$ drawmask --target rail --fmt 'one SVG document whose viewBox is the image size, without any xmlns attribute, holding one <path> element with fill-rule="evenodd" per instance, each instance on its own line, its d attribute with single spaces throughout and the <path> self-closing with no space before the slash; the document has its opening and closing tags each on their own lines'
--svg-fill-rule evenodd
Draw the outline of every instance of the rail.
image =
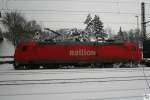
<svg viewBox="0 0 150 100">
<path fill-rule="evenodd" d="M 0 58 L 14 58 L 14 56 L 0 56 Z"/>
<path fill-rule="evenodd" d="M 12 60 L 8 61 L 0 61 L 0 65 L 3 64 L 13 64 L 15 62 Z"/>
<path fill-rule="evenodd" d="M 3 64 L 13 64 L 14 62 L 13 58 L 15 57 L 13 56 L 0 56 L 0 65 Z M 3 59 L 4 59 L 4 60 L 3 61 Z"/>
</svg>

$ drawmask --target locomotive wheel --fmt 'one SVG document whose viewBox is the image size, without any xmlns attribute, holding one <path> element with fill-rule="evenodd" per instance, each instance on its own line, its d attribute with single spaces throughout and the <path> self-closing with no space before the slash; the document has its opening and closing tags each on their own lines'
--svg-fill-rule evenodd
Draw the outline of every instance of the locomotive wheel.
<svg viewBox="0 0 150 100">
<path fill-rule="evenodd" d="M 134 61 L 131 61 L 127 64 L 125 65 L 130 68 L 134 68 L 138 67 L 138 63 Z"/>
<path fill-rule="evenodd" d="M 39 69 L 41 67 L 38 65 L 33 65 L 32 64 L 31 69 Z"/>
<path fill-rule="evenodd" d="M 14 66 L 15 71 L 16 70 L 19 70 L 20 68 L 20 66 Z"/>
<path fill-rule="evenodd" d="M 95 64 L 95 67 L 98 68 L 104 68 L 104 65 L 102 64 Z"/>
<path fill-rule="evenodd" d="M 39 69 L 41 67 L 38 65 L 26 65 L 25 68 L 26 69 L 30 70 L 31 69 Z"/>
<path fill-rule="evenodd" d="M 113 66 L 114 65 L 110 63 L 107 63 L 103 64 L 103 67 L 106 68 L 112 68 Z"/>
<path fill-rule="evenodd" d="M 138 67 L 138 63 L 132 62 L 127 62 L 129 63 L 124 63 L 119 67 L 122 68 L 134 68 Z"/>
<path fill-rule="evenodd" d="M 18 70 L 19 68 L 19 64 L 14 63 L 13 65 L 15 70 Z"/>
<path fill-rule="evenodd" d="M 14 70 L 22 70 L 26 68 L 24 65 L 21 65 L 13 67 L 16 69 Z"/>
<path fill-rule="evenodd" d="M 43 65 L 43 68 L 46 69 L 54 69 L 59 68 L 59 66 L 52 64 L 54 65 Z"/>
<path fill-rule="evenodd" d="M 14 63 L 14 69 L 17 70 L 22 70 L 26 67 L 23 65 L 22 65 Z"/>
<path fill-rule="evenodd" d="M 113 66 L 115 68 L 122 68 L 120 67 L 124 64 L 122 63 L 114 63 Z"/>
</svg>

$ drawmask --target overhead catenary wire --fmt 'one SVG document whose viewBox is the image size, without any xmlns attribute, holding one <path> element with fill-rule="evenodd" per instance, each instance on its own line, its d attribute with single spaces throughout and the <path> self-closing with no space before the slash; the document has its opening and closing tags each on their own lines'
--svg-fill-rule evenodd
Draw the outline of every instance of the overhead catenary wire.
<svg viewBox="0 0 150 100">
<path fill-rule="evenodd" d="M 54 23 L 52 22 L 61 23 L 65 23 L 63 22 L 68 23 L 79 23 L 83 24 L 85 22 L 79 21 L 70 21 L 64 20 L 66 21 L 62 20 L 37 20 L 40 22 L 45 22 L 50 23 L 48 22 Z M 111 24 L 127 24 L 136 25 L 136 23 L 126 22 L 117 22 L 119 23 L 115 22 L 106 22 L 104 23 Z"/>
<path fill-rule="evenodd" d="M 127 12 L 121 12 L 122 11 L 112 12 L 112 11 L 104 11 L 102 12 L 102 11 L 73 11 L 73 10 L 41 10 L 41 9 L 40 10 L 32 10 L 30 9 L 28 10 L 26 9 L 26 10 L 21 10 L 21 9 L 17 11 L 28 11 L 29 12 L 30 11 L 30 12 L 34 12 L 34 13 L 38 11 L 40 11 L 43 12 L 44 11 L 45 12 L 46 11 L 54 12 L 55 11 L 55 12 L 70 12 L 73 13 L 73 12 L 80 12 L 80 13 L 92 13 L 93 12 L 93 13 L 113 13 L 114 14 L 116 13 L 116 14 L 134 14 L 134 15 L 141 15 L 133 12 L 130 13 L 128 10 Z M 99 3 L 116 3 L 116 6 L 119 6 L 120 4 L 125 4 L 128 3 L 128 4 L 132 4 L 132 3 L 135 4 L 135 2 L 131 2 L 131 1 L 124 1 L 124 2 L 120 2 L 120 1 L 104 1 L 104 0 L 99 1 L 99 0 L 94 0 L 95 1 L 91 0 L 91 2 L 99 2 Z M 61 2 L 64 2 L 67 1 L 67 2 L 70 1 L 70 2 L 74 2 L 74 0 L 51 0 L 51 1 L 48 0 L 44 0 L 44 1 L 48 1 L 51 2 L 51 1 L 61 1 Z M 9 1 L 41 1 L 41 0 L 9 0 Z M 76 3 L 77 1 L 83 1 L 83 2 L 87 2 L 90 1 L 90 0 L 75 0 Z M 150 3 L 147 2 L 147 3 L 144 4 L 150 4 Z M 139 5 L 141 2 L 138 2 Z M 150 15 L 150 14 L 147 14 Z M 42 1 L 43 2 L 43 0 Z M 4 10 L 4 9 L 3 10 Z M 7 9 L 8 10 L 8 9 Z"/>
<path fill-rule="evenodd" d="M 142 2 L 125 1 L 113 1 L 99 0 L 10 0 L 8 1 L 19 2 L 34 2 L 32 1 L 37 2 L 45 2 L 43 1 L 50 2 L 78 2 L 91 3 L 105 3 L 110 4 L 108 3 L 121 4 L 138 4 Z M 149 2 L 145 2 L 146 4 L 150 4 Z"/>
<path fill-rule="evenodd" d="M 4 11 L 2 13 L 9 11 L 17 11 L 22 13 L 23 14 L 29 15 L 30 17 L 34 18 L 34 16 L 40 16 L 42 18 L 47 15 L 49 16 L 50 14 L 53 15 L 57 15 L 59 16 L 60 14 L 69 15 L 73 15 L 80 16 L 82 15 L 87 16 L 87 14 L 99 14 L 108 15 L 112 16 L 110 15 L 128 16 L 133 16 L 137 15 L 139 16 L 141 15 L 140 12 L 135 12 L 130 10 L 126 11 L 120 11 L 119 7 L 123 4 L 127 4 L 127 5 L 131 4 L 135 4 L 139 5 L 141 2 L 124 1 L 116 1 L 94 0 L 74 0 L 76 1 L 72 0 L 49 0 L 51 1 L 47 0 L 8 0 L 7 5 L 9 6 L 4 9 L 0 9 Z M 110 4 L 114 5 L 112 6 L 119 8 L 115 11 L 114 11 L 109 10 L 107 11 L 101 10 L 102 11 L 98 10 L 78 10 L 74 9 L 76 10 L 70 9 L 72 10 L 64 9 L 43 9 L 45 8 L 39 9 L 27 9 L 29 8 L 19 9 L 14 7 L 14 8 L 9 7 L 10 4 L 12 4 L 14 3 L 12 2 L 21 4 L 24 3 L 38 3 L 42 2 L 42 4 L 46 3 L 47 2 L 56 2 L 60 3 L 65 2 L 63 3 L 68 2 L 66 3 L 70 2 L 75 3 L 73 2 L 92 3 L 97 3 L 101 5 L 101 4 L 105 3 L 109 5 Z M 52 22 L 52 23 L 56 22 L 56 24 L 61 23 L 63 23 L 63 21 L 54 21 L 58 19 L 56 19 L 53 21 L 46 20 L 42 21 L 39 21 L 47 24 L 48 22 Z M 134 25 L 136 24 L 130 23 L 125 23 L 122 22 L 118 23 L 105 23 L 108 24 L 119 24 Z M 68 21 L 64 21 L 64 23 L 77 23 L 79 22 Z M 150 4 L 149 2 L 146 2 L 147 5 Z M 147 13 L 146 16 L 149 16 L 150 14 Z M 81 23 L 80 21 L 79 23 Z M 37 1 L 39 2 L 36 2 Z"/>
<path fill-rule="evenodd" d="M 118 11 L 120 12 L 116 11 L 117 12 L 109 11 L 101 11 L 87 10 L 83 10 L 85 11 L 81 10 L 80 11 L 78 10 L 58 10 L 52 9 L 54 10 L 50 9 L 0 9 L 0 10 L 9 11 L 18 11 L 22 12 L 20 11 L 27 12 L 37 13 L 38 12 L 39 14 L 46 13 L 61 12 L 65 13 L 63 12 L 68 13 L 87 13 L 85 14 L 92 13 L 101 13 L 105 14 L 103 13 L 108 14 L 124 14 L 127 15 L 125 14 L 130 15 L 130 14 L 137 15 L 135 14 L 139 15 L 141 15 L 134 12 L 122 12 Z M 150 15 L 149 13 L 148 15 Z"/>
<path fill-rule="evenodd" d="M 53 14 L 64 13 L 70 15 L 87 15 L 89 13 L 96 13 L 109 14 L 113 14 L 124 15 L 122 16 L 127 15 L 136 15 L 140 16 L 140 13 L 131 12 L 125 11 L 127 12 L 117 11 L 112 12 L 114 11 L 92 11 L 84 10 L 86 11 L 71 10 L 60 10 L 56 9 L 58 10 L 54 9 L 0 9 L 6 11 L 11 11 L 15 10 L 16 11 L 20 11 L 21 13 L 28 14 Z M 118 4 L 119 3 L 123 3 L 121 2 L 118 1 L 114 2 Z M 18 0 L 9 0 L 12 1 L 20 1 Z M 85 0 L 80 0 L 85 2 L 87 1 Z M 69 0 L 61 0 L 63 1 L 67 1 Z M 56 0 L 57 1 L 62 1 L 60 0 Z M 150 15 L 150 14 L 146 14 L 146 15 Z M 130 1 L 125 2 L 127 3 Z M 54 0 L 52 0 L 52 1 L 56 1 Z M 25 0 L 20 0 L 23 1 Z M 36 0 L 32 0 L 35 1 L 36 1 Z M 45 22 L 47 21 L 42 21 Z M 49 0 L 45 0 L 47 1 Z M 147 4 L 149 4 L 148 2 Z M 38 0 L 39 1 L 41 0 Z"/>
<path fill-rule="evenodd" d="M 115 12 L 109 11 L 80 11 L 66 10 L 45 10 L 47 9 L 43 10 L 39 9 L 41 10 L 34 10 L 29 9 L 27 10 L 28 9 L 24 10 L 19 9 L 21 10 L 18 9 L 18 11 L 35 12 L 34 13 L 39 11 L 40 12 L 44 12 L 48 11 L 52 13 L 53 12 L 65 12 L 70 13 L 68 12 L 73 13 L 77 12 L 80 13 L 105 13 L 120 14 L 128 14 L 141 15 L 133 12 L 130 13 L 129 11 L 125 12 L 121 12 L 119 11 Z M 135 2 L 127 1 L 119 2 L 121 1 L 109 1 L 99 0 L 101 1 L 97 0 L 92 1 L 94 0 L 75 0 L 75 2 L 79 1 L 88 2 L 88 1 L 92 2 L 107 3 L 116 3 L 116 6 L 119 6 L 119 4 L 124 4 L 128 3 L 129 4 L 133 4 L 131 3 L 135 4 Z M 42 0 L 43 1 L 41 2 L 46 1 L 50 2 L 55 1 L 66 2 L 71 1 L 69 2 L 74 2 L 74 0 L 49 0 L 51 1 L 47 0 Z M 41 1 L 41 0 L 8 0 L 11 1 L 15 1 L 13 2 L 22 1 Z M 150 4 L 150 3 L 146 2 L 148 3 L 144 3 L 146 4 Z M 140 2 L 137 3 L 140 4 Z M 5 10 L 4 8 L 3 10 Z M 150 15 L 149 13 L 148 15 Z"/>
</svg>

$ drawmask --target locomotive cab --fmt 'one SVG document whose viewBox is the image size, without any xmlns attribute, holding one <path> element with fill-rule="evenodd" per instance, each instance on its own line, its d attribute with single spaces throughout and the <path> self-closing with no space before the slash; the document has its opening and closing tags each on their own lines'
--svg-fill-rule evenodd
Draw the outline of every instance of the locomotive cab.
<svg viewBox="0 0 150 100">
<path fill-rule="evenodd" d="M 26 64 L 28 63 L 32 63 L 35 57 L 35 53 L 34 50 L 36 43 L 34 42 L 30 42 L 26 43 L 21 43 L 18 45 L 17 45 L 14 56 L 14 62 L 15 60 L 14 64 L 14 68 L 17 69 L 21 68 L 22 66 L 22 68 L 25 67 Z M 31 59 L 33 60 L 29 60 L 29 58 Z"/>
</svg>

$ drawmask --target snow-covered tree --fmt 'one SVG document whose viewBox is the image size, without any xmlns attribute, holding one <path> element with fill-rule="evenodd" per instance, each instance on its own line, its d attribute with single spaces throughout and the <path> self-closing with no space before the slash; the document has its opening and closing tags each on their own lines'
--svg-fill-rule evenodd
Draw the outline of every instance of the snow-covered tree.
<svg viewBox="0 0 150 100">
<path fill-rule="evenodd" d="M 84 20 L 84 24 L 89 24 L 92 20 L 92 18 L 90 14 L 89 13 L 85 21 Z"/>
<path fill-rule="evenodd" d="M 85 31 L 90 34 L 91 33 L 93 32 L 93 27 L 92 18 L 90 14 L 89 13 L 85 21 L 84 22 L 85 26 L 86 25 Z"/>
<path fill-rule="evenodd" d="M 123 41 L 124 41 L 124 31 L 123 33 L 121 26 L 118 33 L 118 35 L 120 40 Z"/>
<path fill-rule="evenodd" d="M 99 37 L 103 38 L 107 36 L 105 32 L 104 34 L 104 31 L 103 26 L 104 28 L 102 21 L 101 21 L 99 16 L 97 15 L 96 14 L 92 20 L 92 18 L 90 14 L 89 14 L 86 19 L 84 23 L 85 25 L 86 23 L 86 28 L 85 29 L 86 33 L 90 34 L 88 35 L 93 35 L 98 38 Z"/>
<path fill-rule="evenodd" d="M 104 33 L 103 24 L 100 19 L 99 16 L 95 15 L 94 19 L 92 21 L 94 28 L 93 26 L 94 29 L 93 30 L 96 36 L 103 38 L 104 37 Z"/>
</svg>

